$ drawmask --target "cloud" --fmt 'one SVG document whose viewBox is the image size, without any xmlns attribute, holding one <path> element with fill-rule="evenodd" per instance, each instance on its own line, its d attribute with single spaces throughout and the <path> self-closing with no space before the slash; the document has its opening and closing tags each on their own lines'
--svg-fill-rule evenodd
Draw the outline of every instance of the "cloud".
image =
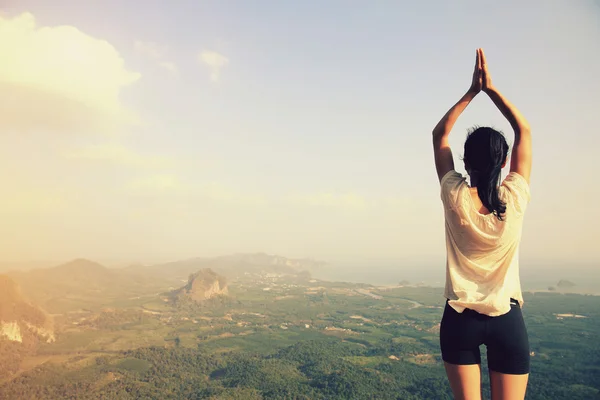
<svg viewBox="0 0 600 400">
<path fill-rule="evenodd" d="M 267 203 L 266 199 L 262 195 L 256 194 L 242 193 L 217 183 L 211 183 L 200 188 L 200 194 L 204 197 L 208 198 L 214 201 L 232 204 L 243 205 L 263 205 Z"/>
<path fill-rule="evenodd" d="M 136 40 L 134 42 L 134 49 L 135 53 L 152 59 L 159 59 L 163 57 L 166 52 L 166 46 L 162 45 L 152 42 L 147 42 Z"/>
<path fill-rule="evenodd" d="M 376 211 L 386 209 L 388 213 L 392 210 L 397 210 L 409 208 L 415 208 L 419 206 L 420 202 L 405 196 L 365 196 L 353 192 L 343 193 L 338 193 L 332 191 L 309 194 L 294 194 L 286 196 L 284 199 L 286 203 L 308 207 L 313 207 L 361 210 Z"/>
<path fill-rule="evenodd" d="M 169 72 L 170 75 L 174 76 L 178 76 L 179 70 L 177 66 L 173 61 L 164 60 L 167 53 L 167 46 L 163 45 L 153 42 L 148 42 L 137 40 L 134 43 L 134 52 L 139 55 L 146 58 L 150 59 L 157 63 L 157 65 Z"/>
<path fill-rule="evenodd" d="M 221 69 L 228 65 L 229 61 L 225 56 L 219 53 L 212 51 L 203 51 L 198 57 L 198 61 L 208 66 L 211 72 L 210 77 L 211 81 L 218 82 L 220 78 Z"/>
<path fill-rule="evenodd" d="M 139 193 L 155 194 L 166 193 L 173 193 L 188 192 L 190 189 L 189 185 L 183 183 L 178 175 L 163 173 L 165 174 L 157 174 L 136 180 L 130 183 L 129 188 L 133 191 Z"/>
<path fill-rule="evenodd" d="M 131 194 L 145 195 L 154 196 L 168 196 L 178 195 L 182 201 L 181 204 L 191 204 L 193 208 L 206 201 L 219 204 L 230 205 L 258 206 L 268 204 L 264 196 L 254 193 L 246 193 L 224 185 L 215 182 L 205 183 L 192 183 L 182 180 L 178 175 L 172 174 L 155 174 L 130 182 L 128 188 Z"/>
<path fill-rule="evenodd" d="M 158 168 L 170 166 L 173 162 L 168 157 L 151 155 L 142 155 L 123 146 L 118 144 L 106 144 L 102 145 L 95 145 L 69 151 L 63 154 L 66 158 L 93 161 L 98 161 L 143 168 Z"/>
<path fill-rule="evenodd" d="M 23 223 L 18 219 L 28 216 L 63 210 L 66 208 L 67 200 L 63 192 L 55 188 L 43 188 L 32 185 L 26 186 L 21 185 L 16 187 L 12 186 L 10 190 L 6 190 L 0 200 L 0 216 L 2 216 L 4 223 L 9 226 L 17 226 Z M 14 224 L 9 221 L 14 218 Z"/>
<path fill-rule="evenodd" d="M 288 197 L 289 201 L 295 204 L 306 205 L 313 207 L 327 207 L 349 209 L 365 209 L 368 205 L 367 200 L 362 196 L 353 193 L 341 194 L 327 192 L 325 193 L 321 193 L 305 195 L 293 195 Z"/>
<path fill-rule="evenodd" d="M 136 116 L 124 107 L 120 100 L 121 91 L 134 83 L 140 78 L 140 74 L 126 69 L 123 59 L 112 45 L 105 41 L 90 36 L 71 26 L 38 27 L 34 17 L 27 12 L 12 18 L 0 16 L 0 53 L 2 57 L 0 64 L 0 129 L 25 132 L 44 131 L 79 133 L 94 131 L 112 131 L 125 125 L 138 122 Z"/>
<path fill-rule="evenodd" d="M 177 66 L 174 63 L 170 62 L 160 62 L 159 65 L 163 68 L 167 70 L 170 74 L 174 76 L 178 76 L 179 72 L 179 70 Z"/>
<path fill-rule="evenodd" d="M 377 199 L 377 206 L 381 207 L 400 208 L 406 208 L 410 207 L 414 208 L 421 203 L 412 198 L 405 196 L 385 196 Z"/>
</svg>

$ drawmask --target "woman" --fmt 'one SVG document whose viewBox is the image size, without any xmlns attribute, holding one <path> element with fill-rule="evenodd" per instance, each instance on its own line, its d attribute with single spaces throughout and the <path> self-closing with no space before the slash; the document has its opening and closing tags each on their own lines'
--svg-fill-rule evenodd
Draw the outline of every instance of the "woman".
<svg viewBox="0 0 600 400">
<path fill-rule="evenodd" d="M 481 399 L 481 361 L 479 345 L 486 344 L 491 387 L 492 400 L 524 399 L 529 375 L 529 342 L 521 311 L 523 300 L 520 286 L 518 258 L 524 212 L 529 201 L 529 179 L 531 167 L 531 139 L 529 124 L 518 111 L 492 84 L 483 49 L 478 49 L 475 69 L 471 86 L 465 95 L 450 109 L 433 130 L 433 139 L 436 167 L 441 186 L 441 195 L 445 211 L 447 259 L 445 296 L 447 300 L 441 324 L 440 337 L 442 356 L 455 399 Z M 470 132 L 464 147 L 464 166 L 470 178 L 470 186 L 455 169 L 448 138 L 454 123 L 466 107 L 480 91 L 485 92 L 508 120 L 515 133 L 515 140 L 511 155 L 510 172 L 499 187 L 501 172 L 507 161 L 508 144 L 500 132 L 488 127 L 476 128 Z"/>
</svg>

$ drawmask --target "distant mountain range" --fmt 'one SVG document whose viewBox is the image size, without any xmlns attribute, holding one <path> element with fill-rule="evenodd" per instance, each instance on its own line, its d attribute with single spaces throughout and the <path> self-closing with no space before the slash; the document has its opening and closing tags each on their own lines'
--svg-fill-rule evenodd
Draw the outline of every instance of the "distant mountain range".
<svg viewBox="0 0 600 400">
<path fill-rule="evenodd" d="M 64 264 L 48 268 L 39 268 L 23 271 L 11 271 L 6 274 L 20 285 L 26 296 L 50 311 L 59 313 L 79 308 L 93 308 L 98 305 L 110 303 L 111 299 L 130 293 L 132 297 L 154 291 L 154 293 L 180 287 L 182 282 L 188 282 L 190 275 L 208 269 L 229 281 L 248 275 L 262 275 L 269 274 L 310 277 L 310 272 L 325 267 L 325 263 L 307 259 L 293 259 L 261 253 L 255 254 L 241 254 L 212 258 L 197 258 L 149 266 L 135 265 L 123 268 L 108 268 L 98 263 L 85 259 L 77 259 Z"/>
<path fill-rule="evenodd" d="M 569 280 L 562 279 L 555 285 L 557 286 L 551 286 L 547 289 L 550 291 L 556 291 L 563 292 L 567 291 L 572 292 L 577 292 L 577 285 Z"/>
<path fill-rule="evenodd" d="M 570 281 L 563 279 L 561 279 L 557 284 L 556 286 L 561 289 L 568 289 L 576 286 L 576 284 Z"/>
<path fill-rule="evenodd" d="M 209 268 L 231 280 L 236 278 L 245 274 L 273 274 L 288 275 L 309 274 L 314 271 L 327 267 L 326 263 L 309 259 L 292 259 L 275 255 L 270 255 L 263 253 L 256 253 L 254 254 L 239 254 L 210 258 L 196 258 L 149 266 L 134 266 L 123 269 L 131 272 L 136 271 L 142 271 L 168 277 L 176 276 L 180 278 L 186 277 L 190 274 L 205 268 Z"/>
<path fill-rule="evenodd" d="M 38 268 L 45 268 L 50 265 L 54 265 L 54 262 L 44 261 L 29 261 L 27 262 L 0 262 L 0 272 L 4 273 L 8 271 L 24 271 L 33 269 Z"/>
<path fill-rule="evenodd" d="M 64 264 L 49 268 L 39 268 L 26 271 L 12 271 L 8 273 L 13 279 L 19 283 L 24 293 L 30 298 L 38 303 L 43 304 L 47 301 L 59 297 L 71 296 L 86 293 L 92 293 L 102 291 L 107 288 L 119 283 L 119 272 L 111 270 L 95 262 L 83 259 L 77 259 Z"/>
</svg>

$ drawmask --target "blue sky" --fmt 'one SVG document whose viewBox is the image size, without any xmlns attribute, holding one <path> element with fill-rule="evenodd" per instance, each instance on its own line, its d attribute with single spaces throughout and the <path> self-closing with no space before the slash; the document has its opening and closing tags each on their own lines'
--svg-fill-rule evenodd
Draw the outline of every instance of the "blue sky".
<svg viewBox="0 0 600 400">
<path fill-rule="evenodd" d="M 444 263 L 443 220 L 429 134 L 441 116 L 468 89 L 476 47 L 484 47 L 496 86 L 519 107 L 532 126 L 534 138 L 533 196 L 525 227 L 522 253 L 525 261 L 595 263 L 600 257 L 595 241 L 600 231 L 595 221 L 600 215 L 592 200 L 598 193 L 595 159 L 600 140 L 595 132 L 600 86 L 600 7 L 598 1 L 502 2 L 307 2 L 75 1 L 10 0 L 1 14 L 6 27 L 28 12 L 36 26 L 20 21 L 43 45 L 33 45 L 25 33 L 16 40 L 17 57 L 34 62 L 0 70 L 0 82 L 12 85 L 10 124 L 0 122 L 1 179 L 10 197 L 0 204 L 7 222 L 0 230 L 0 239 L 9 244 L 0 256 L 5 260 L 89 258 L 129 261 L 149 261 L 246 251 L 259 251 L 332 260 L 395 259 L 408 263 Z M 458 122 L 451 138 L 458 170 L 464 173 L 459 158 L 467 127 L 476 124 L 501 128 L 512 142 L 511 129 L 485 95 L 478 96 Z M 64 69 L 44 67 L 50 57 Z M 25 87 L 33 100 L 24 101 Z"/>
</svg>

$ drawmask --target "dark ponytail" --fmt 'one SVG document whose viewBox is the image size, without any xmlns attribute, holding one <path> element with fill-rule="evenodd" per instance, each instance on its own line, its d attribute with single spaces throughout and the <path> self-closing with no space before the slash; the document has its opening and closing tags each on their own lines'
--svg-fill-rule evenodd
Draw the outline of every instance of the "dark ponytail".
<svg viewBox="0 0 600 400">
<path fill-rule="evenodd" d="M 465 143 L 464 158 L 466 167 L 471 177 L 471 183 L 476 185 L 479 198 L 484 206 L 497 217 L 501 222 L 506 209 L 506 204 L 499 199 L 498 187 L 500 180 L 502 167 L 506 160 L 508 152 L 508 145 L 502 133 L 492 128 L 486 127 L 477 127 L 469 133 L 468 137 Z"/>
</svg>

